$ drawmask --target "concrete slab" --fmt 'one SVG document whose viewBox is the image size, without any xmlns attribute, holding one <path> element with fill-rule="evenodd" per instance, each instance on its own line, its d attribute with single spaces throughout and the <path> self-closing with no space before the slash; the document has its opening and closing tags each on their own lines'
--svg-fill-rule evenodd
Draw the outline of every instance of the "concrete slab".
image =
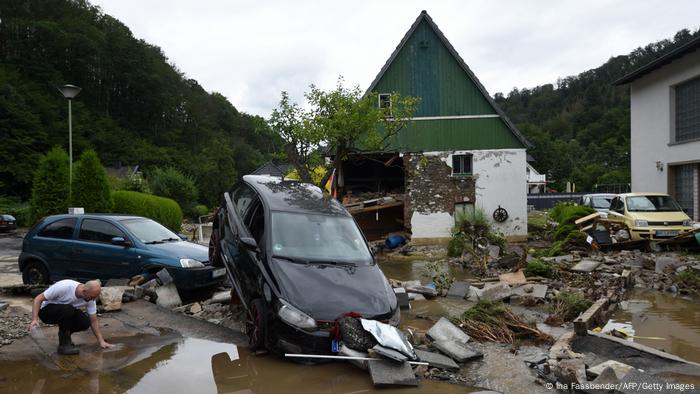
<svg viewBox="0 0 700 394">
<path fill-rule="evenodd" d="M 480 293 L 479 300 L 500 301 L 507 298 L 511 295 L 512 291 L 509 285 L 502 282 L 496 283 L 489 283 L 484 286 Z"/>
<path fill-rule="evenodd" d="M 402 309 L 410 309 L 410 305 L 408 293 L 406 292 L 405 288 L 399 287 L 400 288 L 395 288 L 393 289 L 397 299 L 399 307 Z"/>
<path fill-rule="evenodd" d="M 396 361 L 401 362 L 408 361 L 408 357 L 405 355 L 395 350 L 376 344 L 372 349 L 373 351 L 382 356 L 390 359 Z"/>
<path fill-rule="evenodd" d="M 447 296 L 449 297 L 463 299 L 465 298 L 469 291 L 470 286 L 469 283 L 461 281 L 455 281 L 452 285 L 448 291 Z"/>
<path fill-rule="evenodd" d="M 618 384 L 620 380 L 615 372 L 612 368 L 608 367 L 603 369 L 599 375 L 592 382 L 597 385 L 610 384 Z"/>
<path fill-rule="evenodd" d="M 593 328 L 602 318 L 603 313 L 606 309 L 609 301 L 608 298 L 601 298 L 594 303 L 589 309 L 584 312 L 574 320 L 574 329 L 577 335 L 585 335 L 588 333 L 588 329 Z"/>
<path fill-rule="evenodd" d="M 162 285 L 166 285 L 171 283 L 173 282 L 173 278 L 172 277 L 169 273 L 167 269 L 164 268 L 159 271 L 156 274 Z"/>
<path fill-rule="evenodd" d="M 599 261 L 587 260 L 582 260 L 570 269 L 570 271 L 577 272 L 586 273 L 593 272 L 596 268 L 602 264 L 603 263 Z"/>
<path fill-rule="evenodd" d="M 454 362 L 454 360 L 441 354 L 416 349 L 415 351 L 421 362 L 428 362 L 430 367 L 434 367 L 452 371 L 456 371 L 460 369 L 459 365 Z"/>
<path fill-rule="evenodd" d="M 624 394 L 632 393 L 639 394 L 656 394 L 660 392 L 664 392 L 666 389 L 666 381 L 649 374 L 641 372 L 635 369 L 629 372 L 621 381 L 617 390 Z"/>
<path fill-rule="evenodd" d="M 435 341 L 453 341 L 465 344 L 469 342 L 470 338 L 465 332 L 442 316 L 439 321 L 428 330 L 426 335 Z"/>
<path fill-rule="evenodd" d="M 433 346 L 443 353 L 451 358 L 455 361 L 462 363 L 483 357 L 483 353 L 480 352 L 463 343 L 452 341 L 441 340 L 433 342 Z"/>
<path fill-rule="evenodd" d="M 613 360 L 608 360 L 608 361 L 598 364 L 588 369 L 588 372 L 595 376 L 598 376 L 602 374 L 604 370 L 609 368 L 613 370 L 618 380 L 623 379 L 629 372 L 635 368 L 629 365 Z"/>
<path fill-rule="evenodd" d="M 182 305 L 182 302 L 174 282 L 166 285 L 155 288 L 155 292 L 157 295 L 156 304 L 168 308 L 176 307 Z"/>
<path fill-rule="evenodd" d="M 380 361 L 372 360 L 367 363 L 372 381 L 375 386 L 418 386 L 418 380 L 415 375 L 412 368 L 408 362 L 399 363 L 391 360 L 382 360 Z"/>
<path fill-rule="evenodd" d="M 499 280 L 510 285 L 523 284 L 527 282 L 527 280 L 522 269 L 516 272 L 512 273 L 508 273 L 499 275 Z"/>
<path fill-rule="evenodd" d="M 367 358 L 369 357 L 368 353 L 355 350 L 341 344 L 338 355 L 345 356 L 360 358 Z M 361 369 L 367 371 L 368 369 L 368 360 L 363 360 L 352 359 L 348 361 L 349 363 L 356 366 Z"/>
<path fill-rule="evenodd" d="M 548 290 L 548 286 L 543 284 L 525 284 L 512 289 L 512 295 L 516 295 L 522 297 L 528 296 L 537 299 L 544 299 Z"/>
</svg>

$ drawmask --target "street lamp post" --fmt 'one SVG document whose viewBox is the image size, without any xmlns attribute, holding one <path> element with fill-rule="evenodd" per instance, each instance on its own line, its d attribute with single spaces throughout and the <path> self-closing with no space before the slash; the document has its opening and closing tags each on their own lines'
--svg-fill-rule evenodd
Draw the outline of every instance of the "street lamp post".
<svg viewBox="0 0 700 394">
<path fill-rule="evenodd" d="M 73 85 L 67 84 L 58 89 L 68 101 L 68 112 L 69 134 L 69 200 L 72 205 L 72 164 L 73 160 L 72 141 L 72 109 L 71 105 L 72 99 L 78 95 L 82 89 L 80 87 Z"/>
</svg>

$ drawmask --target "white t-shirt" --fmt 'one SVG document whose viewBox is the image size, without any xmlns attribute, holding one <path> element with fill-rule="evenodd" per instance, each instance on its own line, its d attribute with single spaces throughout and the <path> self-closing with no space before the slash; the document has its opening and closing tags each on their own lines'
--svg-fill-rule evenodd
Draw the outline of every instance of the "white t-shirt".
<svg viewBox="0 0 700 394">
<path fill-rule="evenodd" d="M 49 304 L 66 304 L 71 305 L 77 308 L 86 307 L 87 312 L 90 316 L 96 314 L 96 304 L 95 300 L 87 301 L 76 296 L 76 287 L 82 283 L 70 279 L 66 279 L 55 283 L 42 293 L 47 300 L 42 302 L 41 308 Z"/>
</svg>

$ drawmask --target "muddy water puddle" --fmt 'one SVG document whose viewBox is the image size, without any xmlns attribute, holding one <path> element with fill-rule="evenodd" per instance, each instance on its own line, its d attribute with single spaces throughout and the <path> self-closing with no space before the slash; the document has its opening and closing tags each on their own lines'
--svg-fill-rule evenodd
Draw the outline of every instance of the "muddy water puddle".
<svg viewBox="0 0 700 394">
<path fill-rule="evenodd" d="M 635 330 L 636 342 L 679 356 L 687 360 L 700 363 L 700 306 L 696 300 L 689 299 L 655 291 L 648 291 L 636 290 L 631 293 L 627 302 L 623 302 L 615 315 L 613 319 L 619 322 L 631 322 Z"/>
<path fill-rule="evenodd" d="M 172 335 L 138 335 L 115 340 L 116 347 L 107 351 L 84 351 L 77 357 L 61 356 L 51 353 L 40 359 L 9 361 L 0 361 L 0 385 L 3 393 L 161 393 L 166 392 L 181 393 L 362 393 L 376 391 L 368 374 L 349 364 L 337 363 L 309 366 L 294 363 L 272 355 L 253 355 L 245 348 L 239 348 L 234 345 L 193 338 L 183 338 Z M 399 392 L 404 393 L 458 393 L 470 392 L 468 388 L 435 381 L 421 381 L 418 388 L 379 390 L 383 393 Z"/>
<path fill-rule="evenodd" d="M 430 280 L 426 272 L 426 266 L 430 263 L 422 260 L 416 260 L 412 261 L 386 261 L 378 263 L 387 278 L 395 279 L 400 281 L 413 280 L 420 280 L 423 282 L 429 282 Z M 458 281 L 463 281 L 472 278 L 468 272 L 457 265 L 443 263 L 438 264 L 442 270 L 447 272 Z"/>
</svg>

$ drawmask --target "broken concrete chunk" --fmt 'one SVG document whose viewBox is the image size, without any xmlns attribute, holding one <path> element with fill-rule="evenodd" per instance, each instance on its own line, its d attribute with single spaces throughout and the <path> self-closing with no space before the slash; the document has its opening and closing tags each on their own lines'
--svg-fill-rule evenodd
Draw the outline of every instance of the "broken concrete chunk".
<svg viewBox="0 0 700 394">
<path fill-rule="evenodd" d="M 503 268 L 513 268 L 517 266 L 521 260 L 521 257 L 517 254 L 507 254 L 496 261 L 495 263 L 498 267 Z"/>
<path fill-rule="evenodd" d="M 607 369 L 611 369 L 615 374 L 618 380 L 623 379 L 629 372 L 635 368 L 629 365 L 613 360 L 610 360 L 594 366 L 588 369 L 588 372 L 594 376 L 599 376 Z"/>
<path fill-rule="evenodd" d="M 203 310 L 201 304 L 199 303 L 193 303 L 189 309 L 189 311 L 190 313 L 195 314 L 200 312 Z"/>
<path fill-rule="evenodd" d="M 418 380 L 415 375 L 412 368 L 408 362 L 398 363 L 391 360 L 383 360 L 379 361 L 373 360 L 369 360 L 368 365 L 371 378 L 375 386 L 418 386 Z"/>
<path fill-rule="evenodd" d="M 401 287 L 398 287 L 393 289 L 396 296 L 399 308 L 404 309 L 410 309 L 410 305 L 408 293 L 407 293 L 405 288 Z"/>
<path fill-rule="evenodd" d="M 428 337 L 435 341 L 441 340 L 446 341 L 453 341 L 465 344 L 471 339 L 463 330 L 456 326 L 447 319 L 443 317 L 434 325 L 433 325 L 427 333 Z"/>
<path fill-rule="evenodd" d="M 173 278 L 172 277 L 167 270 L 167 269 L 164 268 L 159 271 L 156 274 L 162 285 L 166 285 L 173 282 Z"/>
<path fill-rule="evenodd" d="M 622 379 L 618 388 L 618 391 L 624 394 L 632 393 L 639 394 L 645 394 L 658 393 L 661 391 L 657 389 L 657 387 L 666 388 L 666 381 L 649 374 L 633 369 Z"/>
<path fill-rule="evenodd" d="M 661 256 L 656 259 L 655 264 L 655 272 L 659 273 L 663 272 L 665 268 L 670 267 L 675 269 L 677 267 L 683 264 L 678 256 L 673 255 L 671 256 Z"/>
<path fill-rule="evenodd" d="M 368 353 L 355 350 L 349 348 L 341 343 L 338 355 L 359 358 L 367 358 L 369 357 Z M 368 368 L 368 360 L 362 360 L 350 359 L 349 362 L 354 365 L 361 369 L 366 371 Z"/>
<path fill-rule="evenodd" d="M 527 282 L 527 280 L 522 269 L 516 272 L 512 273 L 508 273 L 499 275 L 499 280 L 510 285 L 523 284 Z"/>
<path fill-rule="evenodd" d="M 451 340 L 440 340 L 433 342 L 433 346 L 443 353 L 451 358 L 455 361 L 462 363 L 483 357 L 483 353 L 476 350 L 466 344 Z"/>
<path fill-rule="evenodd" d="M 421 362 L 427 362 L 429 366 L 443 369 L 453 371 L 459 370 L 459 365 L 454 362 L 454 360 L 441 354 L 416 349 L 416 353 L 419 358 Z"/>
<path fill-rule="evenodd" d="M 409 293 L 417 293 L 430 298 L 437 297 L 438 293 L 436 289 L 432 287 L 425 286 L 409 287 L 407 285 L 406 290 Z"/>
<path fill-rule="evenodd" d="M 0 302 L 0 311 L 3 311 L 9 307 L 9 304 L 5 302 Z"/>
<path fill-rule="evenodd" d="M 531 297 L 537 299 L 545 299 L 548 288 L 548 285 L 538 284 L 525 284 L 520 286 L 513 289 L 511 294 L 523 297 Z"/>
<path fill-rule="evenodd" d="M 409 302 L 410 301 L 425 301 L 426 299 L 422 294 L 414 293 L 408 293 Z"/>
<path fill-rule="evenodd" d="M 511 295 L 511 289 L 509 285 L 502 282 L 496 283 L 489 283 L 484 286 L 479 297 L 479 300 L 496 301 L 500 301 L 507 298 Z"/>
<path fill-rule="evenodd" d="M 218 303 L 223 304 L 230 303 L 232 298 L 231 295 L 230 291 L 222 291 L 214 294 L 210 299 L 205 302 L 207 304 L 211 304 Z"/>
<path fill-rule="evenodd" d="M 182 305 L 182 302 L 176 287 L 175 288 L 174 282 L 166 285 L 155 288 L 154 290 L 157 296 L 156 303 L 158 305 L 168 308 L 176 307 Z"/>
<path fill-rule="evenodd" d="M 560 383 L 568 385 L 575 384 L 579 384 L 587 382 L 586 373 L 586 369 L 584 361 L 580 359 L 565 359 L 567 360 L 562 360 L 557 363 L 553 371 L 554 375 L 556 376 Z"/>
<path fill-rule="evenodd" d="M 392 360 L 401 362 L 408 361 L 408 357 L 400 352 L 383 346 L 378 344 L 371 349 L 376 353 L 384 357 L 388 358 Z"/>
<path fill-rule="evenodd" d="M 121 309 L 122 305 L 122 296 L 127 287 L 120 286 L 118 287 L 103 287 L 100 294 L 99 299 L 102 304 L 105 311 L 117 311 Z"/>
<path fill-rule="evenodd" d="M 586 273 L 593 272 L 601 263 L 600 261 L 586 260 L 582 260 L 570 269 L 571 271 L 575 272 L 579 272 Z"/>
<path fill-rule="evenodd" d="M 469 283 L 460 281 L 454 281 L 448 291 L 447 296 L 450 297 L 462 299 L 468 294 L 470 286 Z"/>
<path fill-rule="evenodd" d="M 492 260 L 497 260 L 500 255 L 501 250 L 499 246 L 495 245 L 489 245 L 488 247 L 489 255 L 489 259 Z"/>
</svg>

